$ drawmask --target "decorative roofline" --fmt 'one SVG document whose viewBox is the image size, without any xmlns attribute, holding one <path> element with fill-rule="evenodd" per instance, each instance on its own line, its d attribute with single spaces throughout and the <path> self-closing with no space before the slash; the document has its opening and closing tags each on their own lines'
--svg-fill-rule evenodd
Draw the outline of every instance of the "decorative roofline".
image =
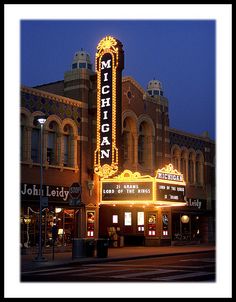
<svg viewBox="0 0 236 302">
<path fill-rule="evenodd" d="M 130 81 L 142 94 L 145 94 L 146 93 L 144 89 L 137 83 L 139 82 L 137 82 L 130 76 L 126 76 L 122 78 L 122 82 L 126 82 Z"/>
<path fill-rule="evenodd" d="M 83 108 L 87 109 L 88 107 L 88 105 L 80 101 L 78 101 L 74 99 L 68 98 L 51 93 L 47 92 L 37 89 L 21 85 L 21 91 L 27 93 L 33 94 L 33 95 L 42 97 L 50 99 L 54 101 L 60 102 L 66 104 L 67 104 L 81 108 Z"/>
<path fill-rule="evenodd" d="M 215 141 L 210 138 L 211 137 L 207 138 L 203 136 L 199 135 L 198 135 L 183 131 L 184 130 L 179 130 L 175 128 L 170 128 L 169 126 L 169 132 L 176 133 L 180 135 L 188 136 L 189 137 L 194 138 L 205 141 L 205 142 L 209 142 L 215 144 Z"/>
<path fill-rule="evenodd" d="M 156 104 L 168 106 L 168 99 L 162 95 L 160 100 L 160 98 L 155 98 L 155 99 L 150 96 L 136 81 L 130 76 L 126 76 L 122 78 L 122 83 L 129 82 L 130 82 L 141 92 L 143 96 L 143 100 L 145 100 L 153 103 Z"/>
</svg>

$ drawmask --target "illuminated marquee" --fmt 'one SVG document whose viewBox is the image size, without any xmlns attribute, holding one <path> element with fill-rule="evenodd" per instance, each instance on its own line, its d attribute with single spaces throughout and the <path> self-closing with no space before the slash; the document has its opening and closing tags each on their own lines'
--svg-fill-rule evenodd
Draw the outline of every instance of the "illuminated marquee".
<svg viewBox="0 0 236 302">
<path fill-rule="evenodd" d="M 153 199 L 153 188 L 152 183 L 148 182 L 126 182 L 122 183 L 118 182 L 113 182 L 111 183 L 103 183 L 102 188 L 102 201 L 110 200 L 123 201 L 128 201 L 133 200 L 138 201 L 143 200 L 148 201 L 152 201 Z"/>
<path fill-rule="evenodd" d="M 120 106 L 121 100 L 118 100 L 119 79 L 121 79 L 121 71 L 123 68 L 123 57 L 122 44 L 117 40 L 110 36 L 108 36 L 101 40 L 97 47 L 96 60 L 97 84 L 97 144 L 95 152 L 94 165 L 94 172 L 102 178 L 106 178 L 117 172 L 118 168 L 118 149 L 116 145 L 117 143 L 117 107 Z"/>
<path fill-rule="evenodd" d="M 174 185 L 170 183 L 162 184 L 164 183 L 158 183 L 157 181 L 156 188 L 156 195 L 158 200 L 163 201 L 170 201 L 181 202 L 185 202 L 185 186 L 175 185 Z"/>
<path fill-rule="evenodd" d="M 167 165 L 162 169 L 158 169 L 156 173 L 156 198 L 158 201 L 162 201 L 164 203 L 171 202 L 182 203 L 186 203 L 185 198 L 185 188 L 186 184 L 184 181 L 183 175 L 175 169 L 174 169 L 172 164 Z"/>
<path fill-rule="evenodd" d="M 111 179 L 102 179 L 100 183 L 100 200 L 101 204 L 152 204 L 158 206 L 181 206 L 186 205 L 185 194 L 185 188 L 186 184 L 183 179 L 183 175 L 176 170 L 175 171 L 170 163 L 165 168 L 157 170 L 155 178 L 148 175 L 142 177 L 138 171 L 134 173 L 128 170 L 126 170 L 121 174 Z"/>
<path fill-rule="evenodd" d="M 101 192 L 100 200 L 102 204 L 116 203 L 121 204 L 129 202 L 138 203 L 148 202 L 152 202 L 154 197 L 153 182 L 153 178 L 150 176 L 142 176 L 137 172 L 133 173 L 129 170 L 125 170 L 122 174 L 112 179 L 104 180 L 101 181 L 101 188 L 100 192 Z"/>
</svg>

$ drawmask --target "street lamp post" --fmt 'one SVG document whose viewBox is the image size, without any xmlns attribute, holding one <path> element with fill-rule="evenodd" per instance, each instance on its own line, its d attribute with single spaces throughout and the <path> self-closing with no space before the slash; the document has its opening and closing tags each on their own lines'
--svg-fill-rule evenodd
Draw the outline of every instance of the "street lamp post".
<svg viewBox="0 0 236 302">
<path fill-rule="evenodd" d="M 47 260 L 42 254 L 42 196 L 43 176 L 43 126 L 46 121 L 46 118 L 44 117 L 40 117 L 36 120 L 39 122 L 41 130 L 40 128 L 40 132 L 41 139 L 40 148 L 40 200 L 39 219 L 39 239 L 38 254 L 36 258 L 35 257 L 35 261 L 41 262 L 43 261 L 47 261 Z"/>
</svg>

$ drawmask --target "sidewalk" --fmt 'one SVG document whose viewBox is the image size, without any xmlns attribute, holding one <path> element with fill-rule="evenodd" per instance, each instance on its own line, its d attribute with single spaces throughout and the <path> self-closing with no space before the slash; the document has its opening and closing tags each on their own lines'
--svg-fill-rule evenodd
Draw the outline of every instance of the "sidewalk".
<svg viewBox="0 0 236 302">
<path fill-rule="evenodd" d="M 124 247 L 112 248 L 108 248 L 108 256 L 104 258 L 100 258 L 96 257 L 96 250 L 95 253 L 95 257 L 83 257 L 72 259 L 72 250 L 68 251 L 60 252 L 58 251 L 54 253 L 54 261 L 53 258 L 52 250 L 47 251 L 42 255 L 48 260 L 44 262 L 35 262 L 34 259 L 38 254 L 33 253 L 26 255 L 21 255 L 21 272 L 25 272 L 44 268 L 57 267 L 72 264 L 86 264 L 108 262 L 113 261 L 128 260 L 142 258 L 154 257 L 158 257 L 172 255 L 177 255 L 187 253 L 195 253 L 211 251 L 215 251 L 215 244 L 199 244 L 201 245 L 169 246 L 147 247 L 146 246 Z"/>
</svg>

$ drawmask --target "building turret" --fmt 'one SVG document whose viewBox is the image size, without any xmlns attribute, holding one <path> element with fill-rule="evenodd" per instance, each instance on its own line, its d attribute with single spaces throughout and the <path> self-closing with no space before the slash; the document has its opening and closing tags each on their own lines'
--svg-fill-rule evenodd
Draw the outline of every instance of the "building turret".
<svg viewBox="0 0 236 302">
<path fill-rule="evenodd" d="M 94 73 L 92 69 L 92 65 L 91 63 L 90 56 L 85 50 L 81 49 L 81 50 L 75 53 L 73 59 L 71 66 L 71 70 L 64 73 L 64 93 L 66 97 L 68 97 L 79 100 L 88 104 L 90 86 L 91 86 L 90 78 Z"/>
<path fill-rule="evenodd" d="M 149 95 L 153 97 L 158 96 L 163 96 L 163 87 L 162 83 L 158 80 L 152 79 L 154 80 L 149 81 L 147 88 L 147 91 Z"/>
<path fill-rule="evenodd" d="M 72 64 L 72 70 L 75 69 L 83 69 L 83 68 L 87 69 L 92 70 L 92 66 L 90 58 L 90 56 L 87 52 L 82 49 L 81 50 L 75 53 Z"/>
</svg>

